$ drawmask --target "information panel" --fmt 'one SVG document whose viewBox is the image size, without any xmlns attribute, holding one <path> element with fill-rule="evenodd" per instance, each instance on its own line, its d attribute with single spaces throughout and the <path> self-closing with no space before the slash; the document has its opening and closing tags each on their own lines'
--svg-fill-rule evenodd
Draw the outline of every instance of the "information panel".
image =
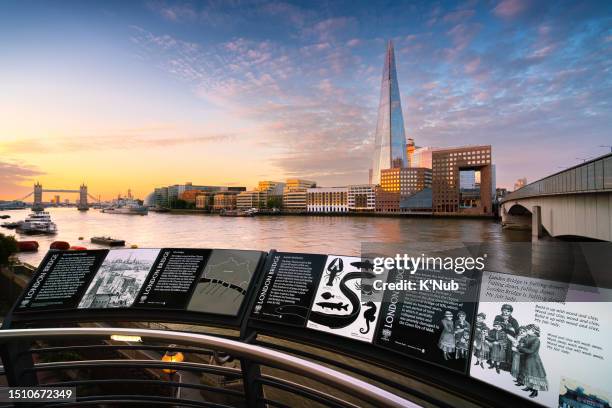
<svg viewBox="0 0 612 408">
<path fill-rule="evenodd" d="M 304 327 L 308 318 L 308 314 L 316 286 L 321 276 L 327 257 L 323 255 L 288 253 L 274 253 L 268 270 L 264 271 L 265 275 L 253 311 L 253 317 L 268 321 L 277 322 Z"/>
<path fill-rule="evenodd" d="M 163 249 L 159 256 L 159 260 L 154 266 L 143 286 L 137 302 L 137 306 L 179 309 L 184 308 L 202 272 L 211 253 L 210 249 Z"/>
<path fill-rule="evenodd" d="M 41 264 L 15 310 L 16 313 L 38 310 L 84 310 L 133 309 L 180 310 L 236 317 L 240 311 L 264 253 L 260 251 L 196 249 L 192 248 L 171 248 L 157 249 L 138 248 L 126 249 L 74 251 L 50 251 Z"/>
<path fill-rule="evenodd" d="M 83 294 L 108 251 L 109 250 L 92 250 L 90 251 L 50 252 L 42 262 L 37 274 L 34 276 L 15 311 L 21 311 L 76 308 Z"/>
<path fill-rule="evenodd" d="M 612 317 L 609 303 L 612 299 L 612 290 L 574 285 L 539 279 L 497 273 L 485 272 L 483 276 L 470 372 L 472 377 L 549 407 L 609 407 L 612 394 L 612 351 Z"/>
<path fill-rule="evenodd" d="M 466 272 L 460 275 L 451 271 L 427 270 L 419 270 L 411 274 L 402 270 L 395 269 L 389 273 L 388 283 L 393 285 L 384 294 L 381 322 L 376 338 L 376 344 L 400 353 L 467 374 L 471 339 L 471 330 L 474 320 L 478 290 L 478 272 Z"/>
</svg>

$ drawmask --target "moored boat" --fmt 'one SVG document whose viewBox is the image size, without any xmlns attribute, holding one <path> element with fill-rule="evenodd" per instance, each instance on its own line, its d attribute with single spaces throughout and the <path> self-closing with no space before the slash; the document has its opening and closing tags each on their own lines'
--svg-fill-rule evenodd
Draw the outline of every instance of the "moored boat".
<svg viewBox="0 0 612 408">
<path fill-rule="evenodd" d="M 50 214 L 45 211 L 36 211 L 31 213 L 30 213 L 26 219 L 16 227 L 18 232 L 28 234 L 55 234 L 57 231 L 57 227 L 55 223 L 51 221 Z"/>
<path fill-rule="evenodd" d="M 15 222 L 6 222 L 1 224 L 2 227 L 9 229 L 14 229 L 20 226 L 23 222 L 24 221 L 17 221 Z"/>
<path fill-rule="evenodd" d="M 93 243 L 100 245 L 105 245 L 113 247 L 118 246 L 125 246 L 125 241 L 123 240 L 114 239 L 110 237 L 93 237 L 89 240 Z"/>
</svg>

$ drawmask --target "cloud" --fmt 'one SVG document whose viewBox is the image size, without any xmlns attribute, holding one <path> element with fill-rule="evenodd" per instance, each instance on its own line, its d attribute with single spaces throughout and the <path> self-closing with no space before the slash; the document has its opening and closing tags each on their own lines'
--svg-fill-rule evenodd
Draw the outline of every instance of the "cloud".
<svg viewBox="0 0 612 408">
<path fill-rule="evenodd" d="M 494 14 L 499 17 L 508 18 L 512 18 L 517 16 L 525 10 L 527 6 L 525 0 L 502 0 L 493 10 Z"/>
<path fill-rule="evenodd" d="M 166 148 L 182 145 L 192 145 L 215 143 L 225 143 L 233 141 L 236 135 L 228 133 L 182 136 L 171 135 L 165 136 L 152 136 L 149 131 L 153 133 L 161 128 L 155 127 L 143 127 L 126 129 L 111 135 L 89 134 L 76 135 L 75 137 L 54 138 L 52 142 L 48 143 L 40 138 L 21 138 L 0 144 L 0 149 L 7 154 L 21 154 L 36 151 L 41 154 L 52 154 L 60 152 L 78 152 L 91 150 L 91 140 L 96 140 L 96 149 L 101 150 L 147 149 Z M 162 130 L 178 129 L 165 127 Z"/>
<path fill-rule="evenodd" d="M 12 162 L 0 161 L 0 191 L 5 192 L 9 192 L 16 195 L 13 197 L 4 197 L 8 199 L 19 199 L 23 195 L 32 191 L 32 186 L 24 186 L 23 183 L 32 181 L 37 176 L 45 174 L 35 166 L 30 166 Z"/>
</svg>

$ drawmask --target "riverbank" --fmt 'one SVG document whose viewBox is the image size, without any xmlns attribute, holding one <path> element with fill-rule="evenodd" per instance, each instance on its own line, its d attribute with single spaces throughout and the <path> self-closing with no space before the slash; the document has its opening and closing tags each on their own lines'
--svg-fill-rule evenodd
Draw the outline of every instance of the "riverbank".
<svg viewBox="0 0 612 408">
<path fill-rule="evenodd" d="M 442 219 L 446 218 L 477 219 L 487 219 L 496 220 L 500 218 L 495 215 L 465 214 L 449 213 L 417 212 L 372 212 L 368 211 L 352 212 L 318 212 L 296 211 L 283 211 L 259 210 L 254 216 L 290 216 L 331 217 L 361 217 L 384 218 L 438 218 Z M 169 214 L 188 215 L 220 215 L 217 213 L 202 209 L 170 209 L 165 213 Z"/>
</svg>

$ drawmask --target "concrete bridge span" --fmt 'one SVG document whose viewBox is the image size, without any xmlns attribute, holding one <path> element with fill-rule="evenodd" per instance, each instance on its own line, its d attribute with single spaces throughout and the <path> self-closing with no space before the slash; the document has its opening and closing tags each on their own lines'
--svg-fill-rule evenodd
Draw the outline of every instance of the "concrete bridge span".
<svg viewBox="0 0 612 408">
<path fill-rule="evenodd" d="M 540 238 L 545 232 L 553 237 L 576 237 L 607 241 L 612 241 L 612 154 L 606 155 L 562 171 L 530 184 L 506 196 L 501 203 L 500 210 L 503 226 L 507 228 L 531 229 L 534 238 Z"/>
</svg>

